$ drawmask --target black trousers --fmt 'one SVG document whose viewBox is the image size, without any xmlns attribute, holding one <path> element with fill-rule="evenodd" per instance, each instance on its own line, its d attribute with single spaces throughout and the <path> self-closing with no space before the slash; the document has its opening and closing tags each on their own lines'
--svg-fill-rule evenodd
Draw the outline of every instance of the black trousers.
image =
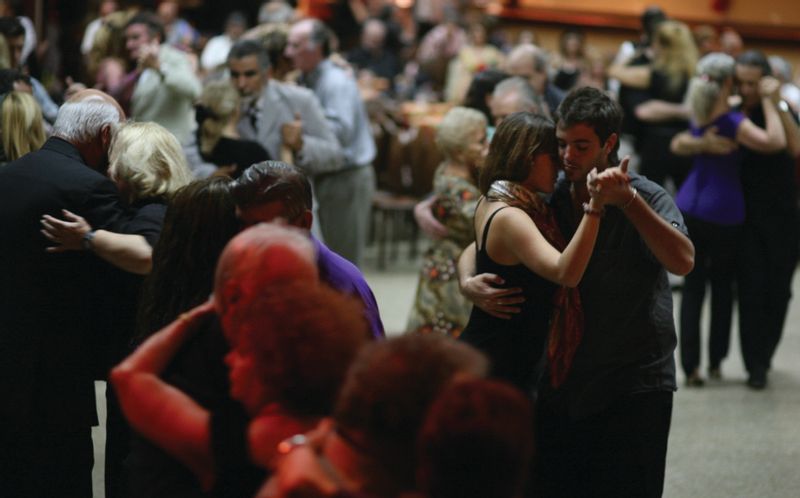
<svg viewBox="0 0 800 498">
<path fill-rule="evenodd" d="M 701 314 L 707 283 L 711 284 L 711 292 L 709 350 L 709 366 L 716 369 L 728 353 L 729 348 L 736 275 L 737 251 L 741 236 L 741 226 L 724 226 L 706 222 L 685 215 L 685 221 L 695 248 L 695 267 L 684 279 L 680 312 L 680 350 L 682 367 L 686 375 L 690 375 L 700 364 L 701 339 Z"/>
<path fill-rule="evenodd" d="M 541 399 L 538 404 L 536 425 L 537 461 L 534 476 L 533 495 L 544 498 L 623 497 L 649 498 L 662 496 L 667 445 L 671 419 L 673 393 L 668 391 L 633 394 L 625 396 L 615 401 L 603 411 L 585 419 L 574 421 L 562 413 L 554 411 Z"/>
<path fill-rule="evenodd" d="M 47 497 L 86 498 L 92 496 L 92 469 L 94 460 L 90 426 L 80 429 L 69 431 L 55 431 L 43 429 L 0 436 L 0 495 L 9 498 L 38 498 Z M 7 427 L 3 430 L 13 429 Z"/>
<path fill-rule="evenodd" d="M 775 214 L 774 216 L 752 219 L 745 222 L 739 255 L 738 274 L 740 343 L 746 369 L 751 373 L 765 373 L 771 366 L 771 361 L 781 337 L 791 295 L 792 278 L 798 261 L 798 240 L 797 217 L 793 215 L 782 216 Z"/>
</svg>

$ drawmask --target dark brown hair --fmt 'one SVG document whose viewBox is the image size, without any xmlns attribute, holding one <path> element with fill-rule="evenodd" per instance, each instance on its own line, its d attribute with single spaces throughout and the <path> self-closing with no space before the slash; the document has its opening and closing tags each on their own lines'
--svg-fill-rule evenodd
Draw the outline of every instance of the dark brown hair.
<svg viewBox="0 0 800 498">
<path fill-rule="evenodd" d="M 229 178 L 213 177 L 193 182 L 177 191 L 171 200 L 166 213 L 160 237 L 153 250 L 153 270 L 144 280 L 138 317 L 137 340 L 140 341 L 170 322 L 179 314 L 207 300 L 213 289 L 214 275 L 217 260 L 226 244 L 239 230 L 240 225 L 236 217 L 234 201 L 229 191 Z"/>
<path fill-rule="evenodd" d="M 429 410 L 418 440 L 419 466 L 417 472 L 420 487 L 428 498 L 510 498 L 520 496 L 533 452 L 533 417 L 530 403 L 521 392 L 508 384 L 482 379 L 471 379 L 454 383 L 444 388 Z"/>
<path fill-rule="evenodd" d="M 484 165 L 480 172 L 479 189 L 485 195 L 494 181 L 501 180 L 508 180 L 520 183 L 528 177 L 533 166 L 533 160 L 536 155 L 545 154 L 556 155 L 558 150 L 554 124 L 549 118 L 529 112 L 517 112 L 506 117 L 498 127 L 491 141 L 489 152 Z"/>
</svg>

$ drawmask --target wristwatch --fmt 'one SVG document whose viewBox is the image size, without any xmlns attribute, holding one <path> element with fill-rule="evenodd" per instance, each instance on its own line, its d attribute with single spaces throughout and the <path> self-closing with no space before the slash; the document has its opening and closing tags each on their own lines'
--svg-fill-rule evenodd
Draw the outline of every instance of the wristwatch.
<svg viewBox="0 0 800 498">
<path fill-rule="evenodd" d="M 95 236 L 95 231 L 89 231 L 83 235 L 82 240 L 82 245 L 84 249 L 89 251 L 93 250 L 93 240 Z"/>
</svg>

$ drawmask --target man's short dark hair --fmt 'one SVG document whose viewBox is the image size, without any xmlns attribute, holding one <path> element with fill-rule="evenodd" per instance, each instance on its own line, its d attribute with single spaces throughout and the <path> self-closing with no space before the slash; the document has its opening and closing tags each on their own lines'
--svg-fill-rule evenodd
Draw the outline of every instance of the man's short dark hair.
<svg viewBox="0 0 800 498">
<path fill-rule="evenodd" d="M 0 94 L 4 94 L 14 90 L 14 84 L 17 82 L 22 82 L 31 87 L 31 81 L 29 76 L 21 73 L 19 70 L 7 68 L 5 69 L 0 69 Z"/>
<path fill-rule="evenodd" d="M 284 206 L 284 215 L 289 219 L 293 219 L 312 209 L 312 193 L 310 184 L 306 176 L 297 168 L 287 163 L 279 161 L 266 161 L 252 165 L 246 169 L 237 180 L 231 184 L 231 192 L 237 206 L 241 209 L 271 202 L 280 201 Z"/>
<path fill-rule="evenodd" d="M 761 68 L 762 76 L 772 76 L 772 71 L 768 59 L 764 53 L 758 50 L 747 50 L 736 57 L 736 64 L 746 66 Z"/>
<path fill-rule="evenodd" d="M 657 29 L 660 24 L 668 19 L 668 17 L 660 7 L 656 6 L 650 6 L 641 14 L 641 25 L 647 39 L 648 46 L 652 41 L 655 35 Z"/>
<path fill-rule="evenodd" d="M 141 24 L 146 26 L 151 37 L 158 38 L 159 42 L 163 43 L 166 39 L 165 29 L 163 24 L 156 14 L 144 11 L 136 14 L 125 24 L 125 30 L 126 30 L 133 25 Z"/>
<path fill-rule="evenodd" d="M 265 48 L 260 42 L 253 40 L 238 40 L 231 48 L 227 57 L 227 62 L 234 59 L 238 60 L 250 56 L 256 56 L 258 60 L 259 66 L 262 70 L 267 70 L 270 66 L 270 61 L 267 50 Z"/>
<path fill-rule="evenodd" d="M 592 87 L 582 87 L 569 92 L 558 108 L 555 115 L 558 127 L 564 129 L 579 124 L 585 124 L 592 127 L 602 146 L 612 134 L 620 134 L 623 112 L 621 106 L 604 92 Z M 610 165 L 615 165 L 619 163 L 618 153 L 619 145 L 619 139 L 607 158 Z"/>
<path fill-rule="evenodd" d="M 25 29 L 21 22 L 15 17 L 8 16 L 0 18 L 0 32 L 6 39 L 11 38 L 15 38 L 25 35 Z"/>
<path fill-rule="evenodd" d="M 332 37 L 333 35 L 331 31 L 323 22 L 316 19 L 312 19 L 312 25 L 309 38 L 311 42 L 321 47 L 323 56 L 328 57 L 332 50 Z"/>
</svg>

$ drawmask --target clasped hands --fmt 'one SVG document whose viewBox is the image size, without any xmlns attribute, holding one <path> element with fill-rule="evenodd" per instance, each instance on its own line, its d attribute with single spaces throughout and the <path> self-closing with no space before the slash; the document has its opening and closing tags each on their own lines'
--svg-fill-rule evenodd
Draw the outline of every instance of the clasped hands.
<svg viewBox="0 0 800 498">
<path fill-rule="evenodd" d="M 630 185 L 630 179 L 628 173 L 628 167 L 630 158 L 626 156 L 618 167 L 609 167 L 599 173 L 595 167 L 587 176 L 587 189 L 594 203 L 600 206 L 611 205 L 618 206 L 623 206 L 633 200 L 633 191 Z"/>
</svg>

